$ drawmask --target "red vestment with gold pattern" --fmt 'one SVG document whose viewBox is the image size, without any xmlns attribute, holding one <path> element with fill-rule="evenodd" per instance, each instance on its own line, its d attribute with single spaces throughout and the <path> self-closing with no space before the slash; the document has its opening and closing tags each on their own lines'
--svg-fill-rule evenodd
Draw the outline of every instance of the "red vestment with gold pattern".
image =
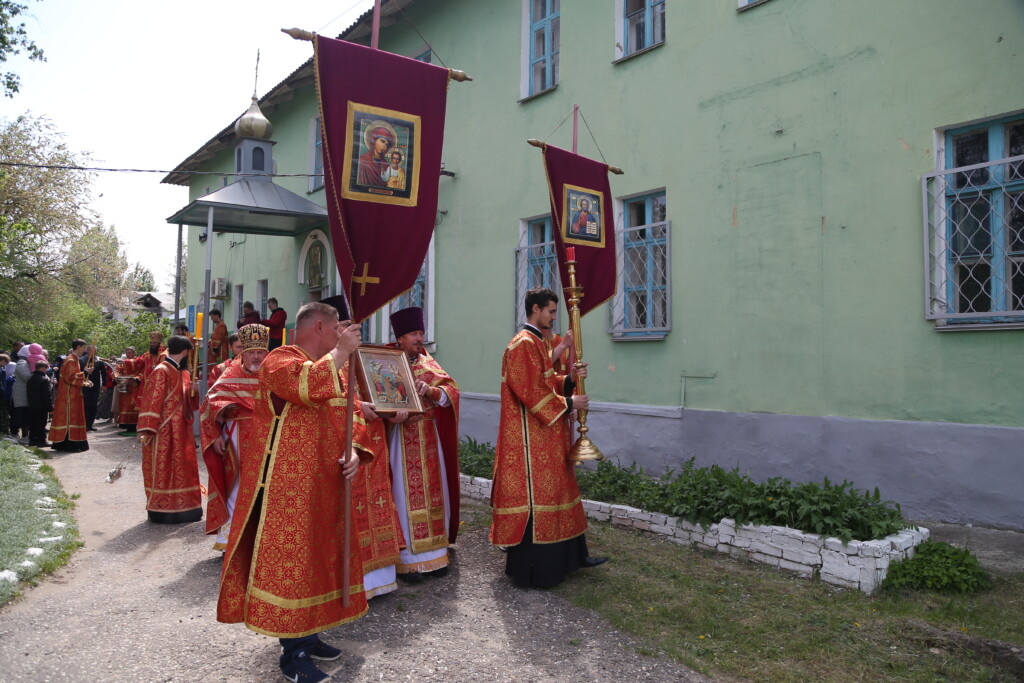
<svg viewBox="0 0 1024 683">
<path fill-rule="evenodd" d="M 458 417 L 460 393 L 457 384 L 430 355 L 424 352 L 410 363 L 414 377 L 441 391 L 437 402 L 427 398 L 423 399 L 425 412 L 410 416 L 406 422 L 391 426 L 390 456 L 393 474 L 393 492 L 408 547 L 402 553 L 398 573 L 410 573 L 434 571 L 448 565 L 447 548 L 458 537 L 460 493 L 458 457 Z"/>
<path fill-rule="evenodd" d="M 148 352 L 131 359 L 126 359 L 118 364 L 117 372 L 118 376 L 129 376 L 137 378 L 138 382 L 128 382 L 129 390 L 121 394 L 119 398 L 119 404 L 118 425 L 125 427 L 138 424 L 139 408 L 146 380 L 160 364 L 166 354 L 165 346 L 160 346 L 156 355 Z"/>
<path fill-rule="evenodd" d="M 229 366 L 210 388 L 200 408 L 201 429 L 200 436 L 202 456 L 208 470 L 206 534 L 213 534 L 230 521 L 228 501 L 231 492 L 237 482 L 240 469 L 246 458 L 252 459 L 252 428 L 256 397 L 259 386 L 258 374 L 248 372 L 240 362 Z M 214 451 L 213 444 L 222 434 L 225 438 L 225 452 L 223 456 Z M 233 406 L 235 410 L 226 421 L 224 411 Z"/>
<path fill-rule="evenodd" d="M 238 358 L 232 358 L 222 362 L 215 366 L 210 371 L 210 376 L 208 382 L 211 387 L 220 377 L 234 362 Z"/>
<path fill-rule="evenodd" d="M 228 358 L 229 346 L 227 342 L 229 337 L 228 330 L 225 322 L 222 320 L 215 325 L 210 337 L 210 344 L 209 357 L 207 360 L 207 365 L 218 364 Z"/>
<path fill-rule="evenodd" d="M 66 448 L 70 450 L 84 450 L 88 449 L 83 398 L 81 389 L 85 380 L 78 356 L 69 353 L 60 367 L 52 420 L 48 437 L 55 447 L 66 441 L 75 443 Z"/>
<path fill-rule="evenodd" d="M 140 435 L 152 434 L 153 438 L 142 449 L 142 467 L 147 500 L 146 506 L 150 520 L 159 523 L 179 523 L 197 521 L 202 517 L 201 494 L 195 443 L 192 429 L 193 405 L 190 388 L 190 376 L 188 370 L 181 370 L 169 359 L 165 359 L 154 370 L 144 384 L 139 416 L 138 431 Z"/>
<path fill-rule="evenodd" d="M 568 461 L 567 401 L 562 392 L 566 377 L 553 372 L 548 344 L 536 334 L 525 329 L 512 338 L 505 351 L 502 364 L 501 411 L 492 488 L 493 519 L 489 537 L 492 543 L 501 546 L 519 545 L 532 515 L 532 542 L 538 544 L 556 543 L 577 537 L 585 532 L 587 523 L 575 476 L 575 466 Z"/>
<path fill-rule="evenodd" d="M 392 493 L 391 475 L 384 422 L 380 419 L 367 423 L 362 416 L 361 401 L 357 394 L 354 421 L 366 429 L 357 431 L 358 445 L 373 453 L 372 461 L 363 465 L 353 479 L 352 489 L 354 518 L 362 557 L 364 576 L 376 570 L 398 564 L 400 552 L 405 543 Z M 390 586 L 366 587 L 367 599 L 388 592 L 394 588 L 392 575 Z M 347 387 L 346 372 L 342 372 L 342 387 Z"/>
<path fill-rule="evenodd" d="M 252 440 L 259 452 L 241 468 L 239 490 L 222 572 L 217 619 L 227 623 L 243 622 L 253 631 L 280 638 L 297 638 L 322 631 L 363 616 L 367 608 L 357 528 L 354 524 L 349 538 L 344 538 L 345 515 L 342 468 L 338 461 L 344 451 L 345 401 L 339 370 L 329 354 L 319 359 L 311 358 L 301 347 L 288 345 L 270 351 L 259 370 L 260 387 L 255 409 Z M 364 460 L 372 458 L 362 445 L 366 436 L 357 422 L 353 441 Z M 349 544 L 349 585 L 343 585 L 343 543 Z M 349 594 L 349 606 L 342 607 L 342 592 Z"/>
</svg>

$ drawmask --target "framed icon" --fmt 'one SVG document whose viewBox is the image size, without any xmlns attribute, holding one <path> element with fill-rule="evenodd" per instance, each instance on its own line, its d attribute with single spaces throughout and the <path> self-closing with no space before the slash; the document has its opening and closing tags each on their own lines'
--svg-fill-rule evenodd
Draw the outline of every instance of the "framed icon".
<svg viewBox="0 0 1024 683">
<path fill-rule="evenodd" d="M 344 167 L 341 182 L 341 196 L 347 199 L 416 207 L 418 199 L 421 123 L 420 117 L 393 110 L 348 102 Z"/>
<path fill-rule="evenodd" d="M 568 184 L 564 184 L 561 223 L 561 236 L 564 243 L 584 246 L 605 247 L 605 221 L 606 209 L 604 193 L 599 191 Z"/>
<path fill-rule="evenodd" d="M 401 410 L 407 410 L 413 414 L 424 412 L 420 396 L 416 391 L 412 370 L 405 352 L 398 348 L 375 345 L 361 345 L 354 354 L 356 359 L 355 372 L 361 395 L 365 401 L 373 404 L 375 412 L 379 414 L 393 414 Z"/>
</svg>

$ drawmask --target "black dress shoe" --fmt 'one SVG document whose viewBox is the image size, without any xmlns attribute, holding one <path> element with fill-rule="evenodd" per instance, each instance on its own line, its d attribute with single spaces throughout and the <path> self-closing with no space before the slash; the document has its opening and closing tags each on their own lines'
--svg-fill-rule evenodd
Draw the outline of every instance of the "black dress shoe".
<svg viewBox="0 0 1024 683">
<path fill-rule="evenodd" d="M 581 565 L 582 568 L 590 568 L 598 566 L 608 561 L 608 557 L 597 557 L 587 556 L 583 561 Z"/>
<path fill-rule="evenodd" d="M 418 584 L 424 582 L 424 577 L 422 573 L 416 572 L 410 573 L 398 573 L 397 578 L 402 581 L 409 584 Z"/>
</svg>

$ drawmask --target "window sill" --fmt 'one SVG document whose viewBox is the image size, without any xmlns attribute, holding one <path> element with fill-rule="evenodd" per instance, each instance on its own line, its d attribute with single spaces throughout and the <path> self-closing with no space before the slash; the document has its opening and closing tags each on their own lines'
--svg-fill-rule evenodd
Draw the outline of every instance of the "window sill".
<svg viewBox="0 0 1024 683">
<path fill-rule="evenodd" d="M 612 61 L 612 66 L 620 64 L 633 58 L 647 53 L 662 47 L 665 43 L 664 39 L 663 41 L 636 51 Z"/>
<path fill-rule="evenodd" d="M 736 11 L 741 12 L 748 10 L 760 5 L 764 4 L 770 0 L 755 0 L 741 7 L 738 7 Z"/>
<path fill-rule="evenodd" d="M 306 192 L 307 195 L 311 195 L 317 192 L 324 190 L 325 185 L 320 185 Z"/>
<path fill-rule="evenodd" d="M 981 331 L 992 330 L 1009 330 L 1024 329 L 1024 320 L 995 323 L 948 323 L 936 322 L 935 327 L 935 331 L 940 333 L 951 332 Z"/>
<path fill-rule="evenodd" d="M 663 340 L 668 336 L 669 332 L 663 332 L 643 334 L 629 335 L 622 333 L 611 332 L 611 341 L 616 342 L 655 341 Z"/>
<path fill-rule="evenodd" d="M 557 89 L 558 85 L 556 82 L 556 84 L 546 89 L 536 92 L 525 97 L 517 101 L 518 104 L 522 104 L 530 101 L 536 98 L 540 97 Z"/>
</svg>

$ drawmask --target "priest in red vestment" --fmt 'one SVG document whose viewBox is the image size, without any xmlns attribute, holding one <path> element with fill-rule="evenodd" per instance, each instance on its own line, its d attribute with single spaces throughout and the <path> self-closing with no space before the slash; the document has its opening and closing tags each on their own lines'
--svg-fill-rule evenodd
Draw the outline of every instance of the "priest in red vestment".
<svg viewBox="0 0 1024 683">
<path fill-rule="evenodd" d="M 396 567 L 400 560 L 400 550 L 406 546 L 392 492 L 392 482 L 384 421 L 372 410 L 372 404 L 361 402 L 357 387 L 355 420 L 365 426 L 364 438 L 359 442 L 375 456 L 370 462 L 361 467 L 353 480 L 353 510 L 363 562 L 363 585 L 367 600 L 397 590 Z M 343 388 L 347 385 L 343 371 Z"/>
<path fill-rule="evenodd" d="M 210 370 L 210 374 L 208 382 L 211 387 L 242 352 L 242 345 L 236 332 L 228 337 L 227 345 L 230 351 L 231 356 L 222 362 L 213 366 Z"/>
<path fill-rule="evenodd" d="M 201 428 L 201 449 L 208 472 L 206 534 L 216 534 L 214 550 L 224 550 L 227 545 L 238 486 L 238 475 L 243 461 L 251 457 L 253 416 L 259 381 L 258 376 L 259 369 L 268 352 L 269 335 L 266 326 L 256 324 L 244 326 L 238 333 L 242 349 L 240 360 L 228 367 L 211 386 L 200 408 Z"/>
<path fill-rule="evenodd" d="M 163 333 L 158 331 L 149 332 L 149 349 L 148 353 L 121 361 L 116 369 L 118 376 L 134 378 L 127 380 L 129 388 L 128 397 L 123 393 L 119 400 L 119 409 L 118 424 L 121 429 L 131 432 L 136 431 L 138 419 L 139 405 L 145 389 L 145 382 L 159 365 L 166 352 L 163 342 Z"/>
<path fill-rule="evenodd" d="M 528 291 L 524 304 L 528 322 L 506 347 L 502 364 L 501 411 L 492 487 L 493 516 L 490 537 L 494 546 L 507 547 L 506 572 L 518 587 L 549 587 L 561 583 L 567 574 L 582 567 L 593 567 L 607 560 L 589 556 L 584 533 L 587 523 L 575 476 L 575 465 L 568 460 L 568 416 L 573 409 L 586 409 L 590 403 L 586 395 L 571 396 L 576 385 L 571 376 L 554 373 L 549 348 L 543 337 L 543 330 L 551 328 L 557 315 L 558 297 L 551 289 L 535 288 Z M 584 365 L 578 372 L 580 377 L 587 377 Z"/>
<path fill-rule="evenodd" d="M 138 437 L 142 447 L 142 466 L 148 515 L 150 522 L 165 524 L 175 524 L 199 521 L 202 516 L 201 493 L 196 450 L 192 427 L 194 407 L 193 382 L 188 371 L 186 360 L 193 344 L 186 336 L 169 337 L 166 356 L 144 382 L 138 425 Z"/>
<path fill-rule="evenodd" d="M 222 362 L 228 358 L 229 345 L 228 342 L 229 334 L 226 324 L 223 320 L 221 311 L 218 309 L 214 309 L 209 312 L 210 319 L 214 325 L 210 337 L 210 341 L 209 356 L 207 364 L 211 366 Z"/>
<path fill-rule="evenodd" d="M 51 425 L 48 437 L 55 451 L 81 452 L 89 449 L 86 431 L 84 403 L 82 391 L 86 378 L 81 369 L 80 358 L 86 349 L 86 341 L 76 338 L 71 345 L 71 351 L 65 358 L 59 370 L 58 383 Z"/>
<path fill-rule="evenodd" d="M 442 578 L 448 571 L 448 546 L 456 540 L 459 522 L 458 414 L 460 393 L 457 384 L 426 351 L 423 344 L 425 327 L 422 308 L 411 307 L 395 312 L 390 319 L 397 345 L 406 353 L 412 368 L 416 389 L 424 405 L 424 412 L 414 416 L 403 410 L 389 418 L 389 446 L 393 483 L 393 492 L 407 546 L 402 552 L 397 570 L 399 577 L 412 582 L 422 581 L 424 573 Z"/>
<path fill-rule="evenodd" d="M 270 351 L 260 369 L 259 398 L 256 403 L 252 438 L 256 451 L 241 469 L 238 496 L 222 572 L 217 619 L 227 623 L 244 622 L 252 631 L 279 638 L 283 649 L 279 664 L 287 679 L 319 682 L 327 678 L 310 659 L 334 660 L 342 653 L 317 637 L 319 632 L 359 618 L 367 609 L 357 528 L 345 538 L 345 518 L 353 512 L 344 506 L 344 479 L 356 476 L 360 460 L 373 458 L 360 444 L 366 441 L 355 422 L 354 451 L 345 454 L 346 400 L 339 373 L 360 340 L 360 326 L 341 323 L 336 308 L 324 303 L 308 303 L 299 310 L 296 321 L 296 343 Z M 348 548 L 348 584 L 344 583 L 344 547 Z"/>
</svg>

